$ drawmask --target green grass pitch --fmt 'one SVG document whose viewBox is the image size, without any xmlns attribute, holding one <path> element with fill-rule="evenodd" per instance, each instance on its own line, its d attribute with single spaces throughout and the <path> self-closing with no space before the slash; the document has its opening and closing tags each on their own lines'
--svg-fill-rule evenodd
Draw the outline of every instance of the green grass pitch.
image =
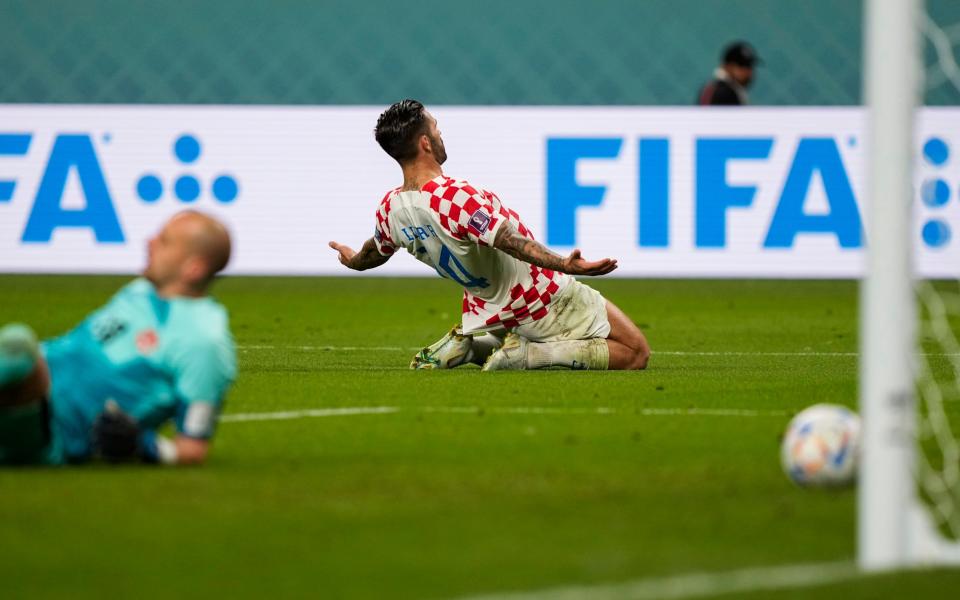
<svg viewBox="0 0 960 600">
<path fill-rule="evenodd" d="M 788 564 L 851 560 L 855 554 L 855 492 L 798 490 L 779 471 L 779 438 L 791 414 L 814 402 L 856 403 L 856 283 L 848 282 L 590 280 L 646 332 L 654 352 L 648 372 L 519 372 L 483 374 L 474 367 L 445 372 L 411 372 L 406 368 L 414 350 L 435 340 L 458 319 L 460 296 L 456 287 L 438 279 L 342 278 L 228 278 L 218 283 L 214 294 L 229 308 L 239 351 L 240 375 L 230 396 L 209 464 L 195 469 L 124 468 L 8 469 L 0 472 L 0 597 L 11 598 L 191 597 L 446 598 Z M 127 278 L 4 276 L 0 278 L 0 322 L 26 320 L 44 337 L 61 333 L 110 296 Z M 960 571 L 941 570 L 873 577 L 787 592 L 759 592 L 736 597 L 836 598 L 947 597 L 960 585 Z M 382 412 L 263 421 L 236 421 L 239 414 L 382 406 Z"/>
</svg>

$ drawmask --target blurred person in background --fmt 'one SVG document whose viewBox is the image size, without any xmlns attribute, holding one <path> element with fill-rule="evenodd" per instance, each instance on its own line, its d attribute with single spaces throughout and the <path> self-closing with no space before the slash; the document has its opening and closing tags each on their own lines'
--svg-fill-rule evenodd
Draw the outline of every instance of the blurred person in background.
<svg viewBox="0 0 960 600">
<path fill-rule="evenodd" d="M 471 363 L 481 365 L 484 371 L 538 369 L 552 367 L 598 370 L 633 370 L 646 368 L 651 351 L 642 332 L 616 305 L 570 275 L 600 276 L 612 272 L 618 264 L 611 258 L 587 262 L 577 249 L 564 258 L 537 242 L 516 212 L 506 207 L 494 193 L 443 174 L 442 166 L 448 156 L 436 120 L 419 101 L 409 99 L 393 104 L 379 118 L 374 133 L 379 144 L 402 168 L 403 184 L 385 194 L 377 209 L 374 234 L 358 251 L 334 241 L 329 242 L 344 266 L 360 271 L 384 265 L 400 248 L 464 289 L 461 323 L 435 343 L 416 354 L 410 366 L 415 369 L 445 369 Z"/>
<path fill-rule="evenodd" d="M 749 103 L 747 90 L 753 82 L 755 67 L 762 62 L 752 45 L 745 41 L 736 41 L 729 44 L 723 49 L 721 63 L 714 72 L 713 78 L 702 87 L 699 93 L 697 105 L 745 105 Z"/>
<path fill-rule="evenodd" d="M 205 461 L 225 394 L 236 375 L 236 356 L 226 309 L 207 294 L 211 284 L 230 259 L 231 243 L 229 234 L 221 222 L 198 211 L 185 211 L 174 215 L 148 243 L 148 261 L 142 276 L 127 284 L 105 304 L 64 336 L 40 343 L 29 326 L 13 323 L 0 329 L 0 464 L 76 464 L 98 457 L 110 462 L 140 461 L 165 464 L 197 464 Z M 158 434 L 156 430 L 171 420 L 176 433 L 172 440 Z"/>
</svg>

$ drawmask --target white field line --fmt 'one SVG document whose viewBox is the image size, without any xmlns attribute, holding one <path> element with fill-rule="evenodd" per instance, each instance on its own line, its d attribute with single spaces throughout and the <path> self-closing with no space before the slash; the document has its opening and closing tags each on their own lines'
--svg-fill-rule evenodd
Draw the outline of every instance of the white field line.
<svg viewBox="0 0 960 600">
<path fill-rule="evenodd" d="M 223 414 L 220 418 L 220 422 L 237 422 L 260 421 L 288 420 L 308 418 L 377 414 L 386 414 L 398 412 L 400 407 L 376 406 L 372 407 L 346 407 L 319 409 L 310 409 L 274 412 Z"/>
<path fill-rule="evenodd" d="M 640 409 L 639 414 L 647 416 L 710 416 L 733 417 L 776 417 L 789 416 L 792 412 L 785 410 L 768 410 L 738 409 L 734 408 L 728 409 L 699 409 L 663 408 L 661 409 Z"/>
<path fill-rule="evenodd" d="M 621 414 L 626 415 L 635 414 L 643 416 L 708 416 L 731 417 L 778 417 L 791 415 L 790 411 L 782 410 L 723 409 L 646 408 L 637 410 L 629 409 L 620 410 L 609 407 L 579 408 L 571 407 L 490 407 L 474 406 L 472 407 L 423 407 L 424 412 L 463 414 L 491 413 L 496 414 L 567 415 L 610 415 Z"/>
<path fill-rule="evenodd" d="M 459 600 L 672 600 L 704 597 L 727 594 L 809 587 L 851 580 L 862 576 L 851 561 L 827 563 L 799 564 L 770 567 L 762 567 L 715 573 L 692 573 L 668 577 L 641 579 L 613 584 L 560 587 L 528 592 L 512 592 L 464 597 Z"/>
<path fill-rule="evenodd" d="M 782 357 L 859 357 L 859 352 L 821 352 L 811 351 L 777 352 L 725 351 L 673 351 L 653 350 L 652 355 L 695 356 L 759 356 Z M 361 347 L 357 346 L 323 346 L 301 345 L 239 345 L 238 349 L 242 351 L 255 350 L 280 350 L 357 352 L 368 351 L 401 351 L 416 352 L 423 347 L 378 346 Z M 944 353 L 931 353 L 924 356 L 960 356 L 960 354 Z"/>
<path fill-rule="evenodd" d="M 559 415 L 612 415 L 669 416 L 742 417 L 787 417 L 791 412 L 783 410 L 721 409 L 648 408 L 639 410 L 627 409 L 620 410 L 609 407 L 579 408 L 573 407 L 533 407 L 527 406 L 507 407 L 457 406 L 432 406 L 420 408 L 406 408 L 395 406 L 373 406 L 369 407 L 341 407 L 270 412 L 237 413 L 220 416 L 220 422 L 251 422 L 362 415 L 392 414 L 402 412 L 419 412 L 453 414 Z"/>
</svg>

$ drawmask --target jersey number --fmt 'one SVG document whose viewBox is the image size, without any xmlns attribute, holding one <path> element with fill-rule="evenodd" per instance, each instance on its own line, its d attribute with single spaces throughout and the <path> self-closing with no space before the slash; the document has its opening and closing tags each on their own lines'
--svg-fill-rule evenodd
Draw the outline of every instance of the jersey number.
<svg viewBox="0 0 960 600">
<path fill-rule="evenodd" d="M 485 288 L 490 286 L 489 282 L 484 278 L 477 278 L 470 274 L 466 269 L 450 251 L 446 246 L 442 246 L 437 271 L 443 277 L 447 277 L 468 288 Z"/>
</svg>

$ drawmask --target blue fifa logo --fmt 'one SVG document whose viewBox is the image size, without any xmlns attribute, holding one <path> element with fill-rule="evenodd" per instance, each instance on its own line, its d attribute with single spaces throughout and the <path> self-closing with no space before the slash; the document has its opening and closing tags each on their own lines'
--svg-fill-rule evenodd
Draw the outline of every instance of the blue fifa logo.
<svg viewBox="0 0 960 600">
<path fill-rule="evenodd" d="M 951 182 L 944 177 L 950 158 L 950 148 L 946 141 L 939 137 L 931 137 L 925 141 L 922 150 L 922 160 L 920 168 L 921 182 L 919 192 L 924 214 L 920 220 L 920 236 L 926 246 L 935 250 L 945 248 L 951 241 L 953 233 L 947 219 L 951 199 Z M 960 204 L 960 197 L 953 204 Z M 955 179 L 952 183 L 957 184 Z"/>
<path fill-rule="evenodd" d="M 23 243 L 50 243 L 54 232 L 60 228 L 89 229 L 97 243 L 122 243 L 126 241 L 114 198 L 100 157 L 90 134 L 69 133 L 55 136 L 46 161 L 21 238 Z M 0 160 L 25 156 L 31 151 L 34 136 L 30 133 L 0 133 Z M 153 204 L 163 199 L 165 186 L 160 177 L 153 173 L 145 173 L 135 184 L 132 194 L 145 204 Z M 219 173 L 211 181 L 209 193 L 217 203 L 232 204 L 239 195 L 239 184 L 234 176 Z M 196 202 L 202 195 L 202 185 L 196 176 L 186 174 L 176 178 L 172 186 L 172 195 L 175 200 L 185 204 Z M 201 156 L 201 147 L 198 138 L 184 133 L 173 144 L 173 154 L 181 165 L 191 165 Z M 72 172 L 75 176 L 84 200 L 83 208 L 69 208 L 64 205 L 64 197 L 68 179 Z M 14 179 L 0 180 L 0 205 L 12 202 L 18 190 L 18 182 Z M 19 197 L 27 196 L 30 192 L 20 190 Z M 109 143 L 111 139 L 109 135 L 103 137 L 103 143 Z"/>
<path fill-rule="evenodd" d="M 857 249 L 863 246 L 863 227 L 854 192 L 837 141 L 831 137 L 801 137 L 797 141 L 775 203 L 775 209 L 763 235 L 762 248 L 771 250 L 791 248 L 801 236 L 814 234 L 833 236 L 841 249 Z M 728 138 L 724 137 L 702 137 L 693 140 L 693 242 L 697 249 L 722 249 L 728 246 L 728 216 L 732 211 L 752 209 L 758 185 L 731 184 L 727 179 L 730 165 L 739 161 L 768 161 L 776 141 L 773 137 Z M 607 186 L 581 186 L 575 180 L 576 162 L 582 159 L 617 160 L 626 140 L 615 138 L 551 138 L 547 140 L 547 240 L 550 245 L 576 246 L 576 212 L 581 206 L 601 206 Z M 640 138 L 637 142 L 637 203 L 636 244 L 642 248 L 666 248 L 670 246 L 671 170 L 670 154 L 671 140 L 667 138 Z M 816 177 L 822 182 L 827 204 L 826 212 L 809 213 L 804 205 Z"/>
<path fill-rule="evenodd" d="M 55 138 L 34 199 L 33 206 L 21 238 L 23 242 L 49 242 L 54 230 L 60 227 L 86 227 L 93 230 L 97 242 L 114 243 L 124 241 L 124 237 L 104 175 L 89 135 L 63 134 Z M 0 155 L 26 156 L 32 140 L 32 134 L 0 134 Z M 86 201 L 86 206 L 81 209 L 69 209 L 62 206 L 62 199 L 68 176 L 71 170 L 75 171 Z M 17 181 L 2 181 L 0 185 L 0 201 L 11 202 Z"/>
</svg>

